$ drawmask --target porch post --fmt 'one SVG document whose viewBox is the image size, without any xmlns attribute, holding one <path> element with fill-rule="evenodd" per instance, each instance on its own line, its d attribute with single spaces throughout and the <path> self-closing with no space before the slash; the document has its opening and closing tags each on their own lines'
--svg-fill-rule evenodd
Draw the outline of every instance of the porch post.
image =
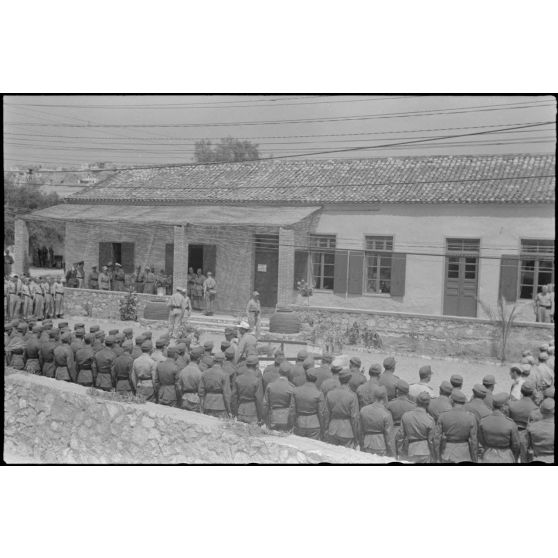
<svg viewBox="0 0 558 558">
<path fill-rule="evenodd" d="M 294 229 L 279 228 L 279 232 L 278 277 L 277 306 L 286 306 L 294 303 L 294 284 L 295 242 Z"/>
<path fill-rule="evenodd" d="M 26 262 L 31 263 L 29 260 L 29 234 L 27 224 L 23 219 L 15 219 L 14 228 L 14 272 L 20 275 L 26 271 Z"/>
<path fill-rule="evenodd" d="M 178 287 L 187 288 L 188 260 L 188 243 L 186 237 L 186 231 L 185 226 L 180 225 L 178 226 L 174 226 L 174 252 L 173 257 L 174 261 L 173 266 L 173 290 Z"/>
</svg>

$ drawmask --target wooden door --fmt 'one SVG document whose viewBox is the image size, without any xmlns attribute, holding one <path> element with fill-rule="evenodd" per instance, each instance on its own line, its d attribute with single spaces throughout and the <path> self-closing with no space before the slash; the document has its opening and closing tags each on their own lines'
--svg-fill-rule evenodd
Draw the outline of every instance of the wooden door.
<svg viewBox="0 0 558 558">
<path fill-rule="evenodd" d="M 479 268 L 478 245 L 477 243 L 477 252 L 456 249 L 452 250 L 452 246 L 448 240 L 448 254 L 446 255 L 445 270 L 444 313 L 446 315 L 477 317 L 478 272 Z M 464 248 L 470 248 L 476 245 L 471 245 L 472 241 L 468 240 Z"/>
<path fill-rule="evenodd" d="M 279 235 L 255 235 L 255 260 L 254 289 L 260 293 L 260 302 L 262 307 L 273 308 L 277 305 L 278 277 Z"/>
</svg>

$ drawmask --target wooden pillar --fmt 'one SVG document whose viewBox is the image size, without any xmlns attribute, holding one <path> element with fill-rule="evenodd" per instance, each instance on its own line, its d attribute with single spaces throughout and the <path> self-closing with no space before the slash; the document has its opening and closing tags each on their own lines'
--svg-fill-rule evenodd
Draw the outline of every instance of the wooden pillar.
<svg viewBox="0 0 558 558">
<path fill-rule="evenodd" d="M 185 226 L 178 225 L 180 226 L 174 226 L 174 254 L 173 277 L 173 288 L 176 289 L 178 287 L 187 288 L 188 260 L 188 243 L 186 237 L 186 231 Z"/>
<path fill-rule="evenodd" d="M 23 219 L 15 219 L 14 228 L 14 252 L 15 250 L 14 259 L 14 272 L 20 275 L 26 271 L 26 263 L 30 263 L 29 256 L 29 234 L 27 224 Z"/>
<path fill-rule="evenodd" d="M 290 305 L 294 302 L 295 249 L 294 245 L 295 243 L 294 230 L 290 229 L 280 228 L 279 233 L 279 249 L 278 260 L 279 258 L 278 274 L 277 306 L 282 307 Z"/>
</svg>

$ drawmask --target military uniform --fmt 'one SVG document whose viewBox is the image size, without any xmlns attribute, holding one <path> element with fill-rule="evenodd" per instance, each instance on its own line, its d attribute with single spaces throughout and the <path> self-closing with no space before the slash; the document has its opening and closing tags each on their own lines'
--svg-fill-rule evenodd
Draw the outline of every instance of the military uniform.
<svg viewBox="0 0 558 558">
<path fill-rule="evenodd" d="M 435 422 L 424 407 L 419 406 L 404 413 L 401 419 L 400 440 L 396 441 L 401 448 L 401 454 L 397 456 L 414 463 L 432 463 L 436 461 L 436 455 L 434 447 L 434 442 Z M 420 398 L 423 391 L 416 396 Z"/>
<path fill-rule="evenodd" d="M 352 357 L 349 362 L 350 366 L 350 371 L 352 375 L 349 381 L 349 387 L 356 393 L 358 387 L 366 383 L 367 381 L 364 375 L 361 370 L 362 363 L 359 357 Z"/>
<path fill-rule="evenodd" d="M 395 456 L 395 450 L 391 434 L 393 426 L 393 420 L 391 415 L 382 402 L 378 401 L 374 401 L 373 403 L 367 404 L 360 409 L 360 450 L 364 452 L 370 453 L 382 456 Z"/>
<path fill-rule="evenodd" d="M 191 361 L 186 367 L 179 371 L 178 378 L 178 384 L 180 395 L 180 405 L 182 409 L 197 412 L 201 412 L 199 390 L 202 374 L 196 361 Z"/>
<path fill-rule="evenodd" d="M 324 427 L 326 430 L 326 440 L 335 445 L 339 445 L 351 448 L 355 448 L 359 438 L 359 428 L 360 422 L 358 400 L 356 395 L 347 384 L 342 384 L 338 387 L 333 389 L 327 393 L 325 400 L 325 415 Z M 350 374 L 347 370 L 341 373 Z"/>
<path fill-rule="evenodd" d="M 359 407 L 362 408 L 373 403 L 374 399 L 375 388 L 379 386 L 378 380 L 378 376 L 371 376 L 367 382 L 363 384 L 358 387 L 356 392 L 359 403 Z"/>
<path fill-rule="evenodd" d="M 520 452 L 521 462 L 523 463 L 527 462 L 527 433 L 526 429 L 529 422 L 530 413 L 538 409 L 538 407 L 529 395 L 525 395 L 523 398 L 517 401 L 510 401 L 508 406 L 509 410 L 509 416 L 515 423 L 519 431 L 520 447 Z M 525 391 L 526 388 L 524 383 L 522 390 Z"/>
<path fill-rule="evenodd" d="M 73 352 L 68 343 L 63 343 L 54 348 L 55 375 L 54 377 L 58 380 L 68 381 L 71 382 L 75 381 L 75 366 Z"/>
<path fill-rule="evenodd" d="M 56 367 L 54 361 L 54 350 L 56 346 L 55 336 L 54 331 L 52 336 L 49 335 L 49 340 L 41 346 L 42 366 L 42 375 L 48 377 L 53 378 L 55 374 Z"/>
<path fill-rule="evenodd" d="M 201 401 L 201 407 L 202 413 L 219 418 L 229 418 L 231 414 L 231 392 L 229 376 L 225 373 L 220 365 L 219 360 L 216 364 L 202 373 L 198 391 Z"/>
<path fill-rule="evenodd" d="M 263 415 L 263 388 L 261 376 L 251 370 L 247 370 L 244 374 L 237 376 L 234 382 L 232 401 L 233 408 L 236 412 L 238 420 L 247 423 L 257 423 L 262 421 Z M 250 356 L 247 362 L 250 363 Z"/>
<path fill-rule="evenodd" d="M 91 345 L 89 344 L 85 344 L 77 350 L 75 355 L 76 369 L 76 383 L 86 386 L 92 386 L 96 375 L 96 367 L 95 354 Z"/>
<path fill-rule="evenodd" d="M 279 367 L 280 363 L 275 362 L 267 366 L 263 371 L 262 378 L 264 393 L 268 385 L 278 379 L 280 375 L 279 372 Z"/>
<path fill-rule="evenodd" d="M 96 269 L 96 268 L 97 267 L 93 268 L 88 277 L 88 287 L 89 289 L 98 290 L 99 286 L 99 274 Z"/>
<path fill-rule="evenodd" d="M 276 379 L 268 383 L 265 389 L 263 403 L 265 417 L 268 428 L 284 431 L 291 431 L 294 424 L 294 393 L 295 387 L 291 384 L 286 376 L 278 376 Z"/>
<path fill-rule="evenodd" d="M 42 365 L 41 344 L 38 338 L 34 335 L 26 342 L 25 347 L 25 370 L 30 373 L 35 374 L 41 374 Z"/>
<path fill-rule="evenodd" d="M 520 452 L 520 443 L 517 425 L 498 408 L 489 415 L 480 420 L 478 436 L 480 444 L 483 448 L 481 463 L 515 463 Z"/>
<path fill-rule="evenodd" d="M 397 452 L 396 441 L 399 437 L 398 435 L 401 427 L 401 417 L 408 411 L 416 408 L 416 404 L 408 398 L 408 391 L 409 387 L 407 383 L 399 379 L 397 385 L 399 395 L 394 399 L 388 402 L 386 408 L 391 414 L 393 420 L 393 424 L 391 432 L 391 442 L 396 448 Z"/>
<path fill-rule="evenodd" d="M 555 421 L 555 405 L 554 400 L 548 399 L 544 400 L 541 406 L 542 419 L 527 426 L 527 440 L 528 454 L 536 461 L 541 461 L 547 463 L 554 463 Z"/>
<path fill-rule="evenodd" d="M 153 381 L 155 397 L 155 401 L 161 405 L 172 406 L 177 406 L 179 397 L 178 384 L 178 368 L 174 359 L 170 356 L 165 360 L 157 363 L 153 376 Z"/>
<path fill-rule="evenodd" d="M 386 370 L 380 375 L 378 383 L 386 388 L 388 401 L 395 399 L 396 395 L 396 390 L 397 382 L 401 379 L 391 371 Z"/>
<path fill-rule="evenodd" d="M 155 401 L 154 380 L 154 375 L 156 367 L 156 363 L 151 358 L 148 352 L 142 352 L 142 355 L 133 361 L 132 370 L 132 383 L 134 387 L 136 395 L 139 395 L 143 397 L 148 401 Z M 146 344 L 151 347 L 151 343 L 146 341 L 142 347 Z"/>
<path fill-rule="evenodd" d="M 435 421 L 437 421 L 439 417 L 443 412 L 448 411 L 452 409 L 452 405 L 450 400 L 448 396 L 441 393 L 437 398 L 432 399 L 428 407 L 428 413 L 432 416 Z"/>
<path fill-rule="evenodd" d="M 111 391 L 115 384 L 113 373 L 113 364 L 116 357 L 110 346 L 106 346 L 95 353 L 96 373 L 94 380 L 94 386 L 98 389 L 105 391 Z"/>
<path fill-rule="evenodd" d="M 474 414 L 476 418 L 478 424 L 484 418 L 490 415 L 491 413 L 490 409 L 486 406 L 483 399 L 477 397 L 473 397 L 468 403 L 464 405 L 464 408 Z"/>
<path fill-rule="evenodd" d="M 124 291 L 125 275 L 124 271 L 120 265 L 116 265 L 115 268 L 113 278 L 113 290 L 118 291 Z"/>
<path fill-rule="evenodd" d="M 306 382 L 306 374 L 302 362 L 297 362 L 293 368 L 289 378 L 291 383 L 296 387 L 301 386 Z"/>
<path fill-rule="evenodd" d="M 114 380 L 115 390 L 118 393 L 129 393 L 134 391 L 134 387 L 132 381 L 132 370 L 134 361 L 129 352 L 124 352 L 117 356 L 113 362 L 112 371 Z"/>
<path fill-rule="evenodd" d="M 329 364 L 322 361 L 322 365 L 316 368 L 315 367 L 316 382 L 316 386 L 319 390 L 324 381 L 333 377 Z"/>
<path fill-rule="evenodd" d="M 340 387 L 340 383 L 337 374 L 332 373 L 332 377 L 324 380 L 321 385 L 320 389 L 324 395 L 325 398 L 330 391 L 339 387 Z"/>
<path fill-rule="evenodd" d="M 294 433 L 299 436 L 312 438 L 318 440 L 322 439 L 324 430 L 324 417 L 325 399 L 323 394 L 316 386 L 314 382 L 307 381 L 302 385 L 294 388 L 295 422 L 294 429 Z"/>
</svg>

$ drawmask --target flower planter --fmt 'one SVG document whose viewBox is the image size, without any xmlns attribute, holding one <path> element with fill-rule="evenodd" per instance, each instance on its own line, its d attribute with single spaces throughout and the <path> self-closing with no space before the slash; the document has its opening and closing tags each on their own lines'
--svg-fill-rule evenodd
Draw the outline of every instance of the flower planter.
<svg viewBox="0 0 558 558">
<path fill-rule="evenodd" d="M 277 308 L 275 313 L 271 317 L 269 323 L 269 330 L 271 333 L 290 334 L 295 334 L 300 332 L 300 322 L 298 314 L 289 309 L 283 308 Z"/>
</svg>

